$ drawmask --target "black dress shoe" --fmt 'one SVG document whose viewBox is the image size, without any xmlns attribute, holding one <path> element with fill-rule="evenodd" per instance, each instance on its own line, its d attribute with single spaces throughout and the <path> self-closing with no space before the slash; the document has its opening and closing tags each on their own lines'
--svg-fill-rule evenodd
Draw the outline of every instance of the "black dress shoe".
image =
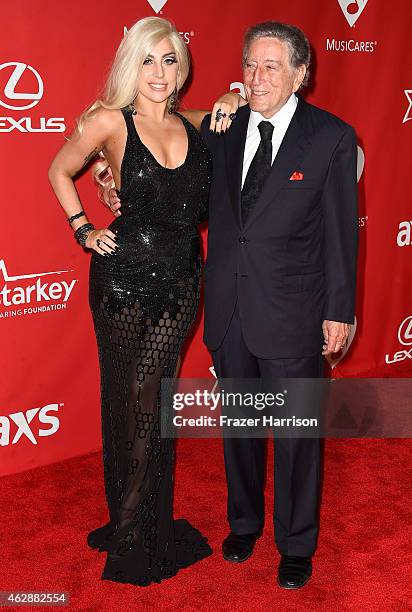
<svg viewBox="0 0 412 612">
<path fill-rule="evenodd" d="M 311 557 L 306 557 L 282 555 L 279 566 L 278 577 L 278 583 L 282 588 L 289 589 L 295 589 L 303 587 L 309 579 L 312 573 L 312 568 Z"/>
<path fill-rule="evenodd" d="M 231 532 L 223 542 L 222 547 L 223 556 L 225 560 L 236 563 L 240 563 L 245 561 L 252 555 L 256 541 L 261 534 L 261 532 L 239 535 Z"/>
<path fill-rule="evenodd" d="M 115 531 L 115 526 L 110 522 L 105 525 L 90 532 L 87 537 L 87 542 L 89 547 L 97 550 L 101 552 L 105 550 L 105 547 Z"/>
</svg>

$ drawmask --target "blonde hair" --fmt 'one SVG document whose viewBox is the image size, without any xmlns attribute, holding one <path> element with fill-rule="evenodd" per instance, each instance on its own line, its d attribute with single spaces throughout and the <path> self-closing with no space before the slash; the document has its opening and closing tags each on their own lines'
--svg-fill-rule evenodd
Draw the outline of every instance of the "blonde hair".
<svg viewBox="0 0 412 612">
<path fill-rule="evenodd" d="M 134 24 L 126 34 L 120 44 L 117 51 L 101 97 L 88 107 L 78 120 L 78 131 L 81 132 L 85 122 L 92 117 L 99 108 L 104 108 L 110 110 L 116 110 L 126 107 L 134 101 L 138 93 L 138 83 L 144 60 L 161 40 L 168 38 L 176 55 L 178 68 L 176 88 L 179 92 L 188 77 L 190 66 L 190 60 L 188 51 L 185 43 L 173 24 L 168 20 L 157 17 L 148 17 L 140 20 Z M 108 181 L 102 178 L 108 166 L 107 161 L 99 161 L 95 166 L 94 172 L 96 183 L 107 186 Z M 167 103 L 170 109 L 171 95 Z"/>
</svg>

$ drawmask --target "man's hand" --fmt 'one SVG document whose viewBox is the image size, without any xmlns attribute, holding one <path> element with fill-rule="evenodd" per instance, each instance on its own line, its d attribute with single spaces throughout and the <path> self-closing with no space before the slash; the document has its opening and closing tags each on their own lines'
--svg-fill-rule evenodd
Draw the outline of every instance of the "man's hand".
<svg viewBox="0 0 412 612">
<path fill-rule="evenodd" d="M 121 208 L 121 203 L 116 191 L 114 188 L 100 186 L 99 191 L 99 196 L 101 200 L 105 205 L 109 207 L 115 217 L 119 217 L 121 215 L 120 206 Z"/>
<path fill-rule="evenodd" d="M 324 340 L 322 355 L 327 355 L 339 352 L 344 346 L 348 338 L 350 328 L 350 324 L 335 321 L 325 320 L 322 325 Z"/>
<path fill-rule="evenodd" d="M 231 127 L 232 120 L 229 115 L 235 115 L 239 107 L 244 105 L 247 103 L 245 99 L 236 92 L 229 92 L 218 99 L 214 105 L 212 110 L 211 117 L 210 130 L 218 134 L 222 134 Z"/>
</svg>

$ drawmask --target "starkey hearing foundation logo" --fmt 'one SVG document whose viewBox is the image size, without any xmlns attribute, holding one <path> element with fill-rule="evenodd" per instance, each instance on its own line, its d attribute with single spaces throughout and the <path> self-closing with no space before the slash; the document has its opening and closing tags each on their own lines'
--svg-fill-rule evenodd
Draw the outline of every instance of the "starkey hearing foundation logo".
<svg viewBox="0 0 412 612">
<path fill-rule="evenodd" d="M 72 278 L 74 270 L 62 270 L 50 272 L 31 273 L 22 275 L 10 276 L 7 271 L 5 261 L 1 258 L 0 263 L 0 319 L 31 315 L 66 309 L 68 301 L 78 280 Z M 59 276 L 67 273 L 68 278 L 62 280 L 44 281 L 42 277 Z M 3 277 L 3 285 L 1 285 L 1 277 Z"/>
<path fill-rule="evenodd" d="M 15 412 L 11 414 L 0 416 L 0 446 L 5 446 L 14 445 L 22 440 L 27 439 L 34 445 L 38 445 L 38 438 L 47 437 L 55 434 L 60 429 L 59 410 L 65 405 L 62 403 L 56 403 L 29 409 L 25 411 Z"/>
<path fill-rule="evenodd" d="M 38 71 L 29 64 L 18 61 L 11 61 L 0 64 L 0 106 L 15 113 L 20 113 L 33 108 L 39 104 L 44 94 L 44 87 L 43 80 Z M 64 132 L 66 128 L 63 117 L 38 117 L 34 118 L 25 114 L 19 117 L 11 116 L 0 116 L 0 132 L 8 132 L 33 133 Z"/>
</svg>

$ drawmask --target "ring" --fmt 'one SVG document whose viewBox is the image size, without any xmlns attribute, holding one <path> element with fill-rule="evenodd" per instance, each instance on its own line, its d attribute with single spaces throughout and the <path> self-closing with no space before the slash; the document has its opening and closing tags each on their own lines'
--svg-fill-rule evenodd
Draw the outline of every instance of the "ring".
<svg viewBox="0 0 412 612">
<path fill-rule="evenodd" d="M 225 112 L 224 114 L 221 109 L 218 109 L 217 113 L 216 111 L 215 121 L 218 122 L 223 118 L 227 116 Z"/>
<path fill-rule="evenodd" d="M 101 240 L 99 239 L 98 240 L 97 238 L 96 243 L 99 248 Z"/>
<path fill-rule="evenodd" d="M 232 122 L 236 117 L 236 113 L 230 113 L 229 116 L 229 118 Z"/>
</svg>

